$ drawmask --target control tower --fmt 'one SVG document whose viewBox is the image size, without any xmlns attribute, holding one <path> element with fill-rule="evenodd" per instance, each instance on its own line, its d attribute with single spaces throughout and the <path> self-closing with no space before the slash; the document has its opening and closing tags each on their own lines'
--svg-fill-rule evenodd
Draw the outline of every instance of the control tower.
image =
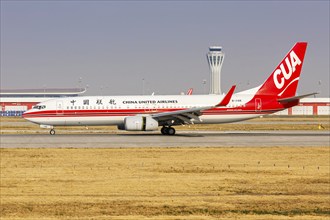
<svg viewBox="0 0 330 220">
<path fill-rule="evenodd" d="M 210 94 L 221 94 L 221 88 L 220 83 L 221 77 L 220 79 L 221 74 L 221 70 L 225 54 L 222 51 L 222 47 L 218 46 L 211 46 L 210 48 L 209 46 L 209 51 L 207 54 L 207 58 L 211 74 L 210 77 Z"/>
</svg>

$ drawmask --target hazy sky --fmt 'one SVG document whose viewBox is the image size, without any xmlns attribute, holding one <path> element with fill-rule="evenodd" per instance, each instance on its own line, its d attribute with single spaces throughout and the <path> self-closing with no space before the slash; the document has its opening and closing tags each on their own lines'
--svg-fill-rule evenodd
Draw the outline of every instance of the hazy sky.
<svg viewBox="0 0 330 220">
<path fill-rule="evenodd" d="M 209 72 L 206 56 L 209 45 L 221 45 L 226 55 L 222 71 L 222 89 L 224 93 L 235 83 L 238 91 L 257 86 L 265 80 L 297 40 L 309 43 L 298 90 L 299 94 L 320 91 L 322 96 L 329 96 L 329 1 L 177 1 L 30 1 L 1 1 L 1 89 L 32 88 L 70 88 L 79 86 L 79 77 L 83 86 L 90 85 L 87 94 L 98 95 L 141 94 L 144 80 L 146 93 L 167 94 L 177 94 L 192 87 L 195 94 L 209 91 Z M 207 80 L 206 86 L 202 84 L 203 78 Z"/>
</svg>

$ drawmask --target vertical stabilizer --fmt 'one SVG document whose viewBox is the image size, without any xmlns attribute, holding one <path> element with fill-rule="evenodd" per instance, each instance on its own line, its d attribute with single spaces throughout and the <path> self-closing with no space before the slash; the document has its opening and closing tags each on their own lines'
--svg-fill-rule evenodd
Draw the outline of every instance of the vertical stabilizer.
<svg viewBox="0 0 330 220">
<path fill-rule="evenodd" d="M 297 42 L 294 46 L 283 59 L 270 76 L 264 83 L 257 92 L 256 95 L 272 95 L 278 98 L 285 98 L 295 96 L 299 80 L 300 75 L 302 68 L 305 54 L 307 46 L 307 42 Z"/>
</svg>

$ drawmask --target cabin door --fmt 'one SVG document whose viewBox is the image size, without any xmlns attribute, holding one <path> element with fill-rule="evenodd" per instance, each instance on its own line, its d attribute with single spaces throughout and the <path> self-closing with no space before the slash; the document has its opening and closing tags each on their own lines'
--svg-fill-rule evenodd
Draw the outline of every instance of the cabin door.
<svg viewBox="0 0 330 220">
<path fill-rule="evenodd" d="M 61 101 L 57 101 L 56 104 L 56 114 L 63 114 L 63 102 Z"/>
<path fill-rule="evenodd" d="M 255 101 L 255 110 L 256 112 L 260 112 L 262 109 L 262 102 L 260 98 L 256 98 Z"/>
</svg>

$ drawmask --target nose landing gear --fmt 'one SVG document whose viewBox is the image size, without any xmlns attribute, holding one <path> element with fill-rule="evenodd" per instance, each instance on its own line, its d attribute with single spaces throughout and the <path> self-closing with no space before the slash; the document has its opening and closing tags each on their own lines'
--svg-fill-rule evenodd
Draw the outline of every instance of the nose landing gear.
<svg viewBox="0 0 330 220">
<path fill-rule="evenodd" d="M 161 133 L 164 135 L 174 135 L 175 133 L 175 129 L 174 128 L 170 126 L 170 127 L 163 126 L 161 129 Z"/>
<path fill-rule="evenodd" d="M 51 134 L 49 135 L 55 135 L 55 130 L 53 129 L 51 129 L 49 133 Z"/>
</svg>

